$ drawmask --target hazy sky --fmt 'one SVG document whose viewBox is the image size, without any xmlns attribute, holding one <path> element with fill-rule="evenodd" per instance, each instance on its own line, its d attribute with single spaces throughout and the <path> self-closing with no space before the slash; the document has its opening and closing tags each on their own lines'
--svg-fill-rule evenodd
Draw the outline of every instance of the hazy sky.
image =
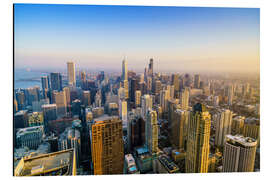
<svg viewBox="0 0 270 180">
<path fill-rule="evenodd" d="M 77 68 L 87 68 L 101 70 L 121 70 L 121 62 L 125 55 L 128 62 L 128 68 L 141 72 L 153 56 L 155 70 L 164 71 L 226 71 L 259 72 L 259 25 L 260 13 L 258 8 L 205 8 L 183 7 L 158 7 L 136 6 L 103 6 L 81 5 L 46 5 L 16 4 L 14 8 L 15 58 L 15 68 L 66 68 L 66 61 L 75 61 Z"/>
</svg>

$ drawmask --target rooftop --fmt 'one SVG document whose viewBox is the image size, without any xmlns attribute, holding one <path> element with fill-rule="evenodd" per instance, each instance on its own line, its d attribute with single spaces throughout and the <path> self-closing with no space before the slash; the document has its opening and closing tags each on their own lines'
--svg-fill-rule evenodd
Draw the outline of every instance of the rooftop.
<svg viewBox="0 0 270 180">
<path fill-rule="evenodd" d="M 30 127 L 19 129 L 17 133 L 16 134 L 17 137 L 27 134 L 37 132 L 43 132 L 43 126 L 33 126 L 35 127 Z"/>
<path fill-rule="evenodd" d="M 255 146 L 257 145 L 257 141 L 254 139 L 249 137 L 245 137 L 241 135 L 234 135 L 236 136 L 230 135 L 226 135 L 226 142 L 234 145 L 238 145 L 248 147 Z"/>
<path fill-rule="evenodd" d="M 16 168 L 15 171 L 14 175 L 17 176 L 30 176 L 44 174 L 59 170 L 64 168 L 67 167 L 66 171 L 60 172 L 62 176 L 63 175 L 71 174 L 73 167 L 73 149 L 68 149 L 70 150 L 66 150 L 52 153 L 39 155 L 34 157 L 25 157 L 20 160 L 23 161 L 23 164 L 19 163 Z"/>
</svg>

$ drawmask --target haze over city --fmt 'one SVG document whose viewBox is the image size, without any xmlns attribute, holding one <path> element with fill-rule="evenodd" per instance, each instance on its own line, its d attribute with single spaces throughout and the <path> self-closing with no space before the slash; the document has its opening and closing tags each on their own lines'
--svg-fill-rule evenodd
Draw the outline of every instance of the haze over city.
<svg viewBox="0 0 270 180">
<path fill-rule="evenodd" d="M 259 9 L 253 8 L 217 8 L 171 7 L 125 6 L 106 6 L 58 5 L 16 4 L 14 14 L 14 34 L 15 68 L 29 68 L 33 69 L 64 68 L 63 64 L 70 60 L 76 63 L 78 68 L 88 68 L 92 69 L 120 71 L 119 65 L 126 56 L 130 70 L 141 71 L 150 57 L 155 59 L 157 71 L 173 71 L 220 72 L 259 73 L 259 34 L 260 30 Z"/>
</svg>

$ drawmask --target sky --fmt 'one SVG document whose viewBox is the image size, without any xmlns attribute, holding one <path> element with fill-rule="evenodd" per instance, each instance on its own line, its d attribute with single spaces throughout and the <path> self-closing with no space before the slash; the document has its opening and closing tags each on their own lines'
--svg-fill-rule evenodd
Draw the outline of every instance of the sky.
<svg viewBox="0 0 270 180">
<path fill-rule="evenodd" d="M 259 72 L 260 66 L 259 46 L 260 42 L 260 8 L 216 8 L 182 7 L 136 6 L 55 5 L 50 4 L 14 4 L 14 54 L 15 68 L 47 69 L 66 68 L 66 62 L 74 61 L 77 68 L 84 69 L 121 71 L 121 63 L 124 58 L 128 61 L 128 69 L 142 72 L 149 62 L 150 57 L 154 59 L 154 67 L 156 71 L 175 72 L 247 72 L 251 73 Z"/>
</svg>

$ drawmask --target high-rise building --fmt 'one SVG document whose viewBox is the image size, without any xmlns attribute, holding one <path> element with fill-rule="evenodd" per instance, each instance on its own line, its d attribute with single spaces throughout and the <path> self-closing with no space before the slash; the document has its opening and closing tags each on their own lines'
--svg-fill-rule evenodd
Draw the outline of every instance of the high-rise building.
<svg viewBox="0 0 270 180">
<path fill-rule="evenodd" d="M 245 137 L 249 137 L 253 138 L 257 140 L 257 144 L 261 143 L 260 142 L 260 120 L 256 118 L 246 118 L 244 122 L 243 131 L 244 138 Z"/>
<path fill-rule="evenodd" d="M 152 111 L 148 111 L 147 116 L 145 132 L 146 144 L 147 149 L 148 147 L 149 152 L 153 154 L 157 152 L 158 150 L 158 128 L 157 115 L 156 111 L 150 110 Z"/>
<path fill-rule="evenodd" d="M 129 119 L 127 132 L 128 138 L 128 142 L 129 150 L 133 150 L 133 148 L 144 145 L 145 141 L 145 121 L 139 116 L 137 116 L 133 114 L 129 114 L 129 116 L 128 121 Z"/>
<path fill-rule="evenodd" d="M 138 79 L 133 78 L 132 80 L 131 78 L 130 85 L 130 95 L 129 93 L 130 97 L 130 101 L 132 102 L 135 102 L 135 93 L 139 88 L 139 83 Z"/>
<path fill-rule="evenodd" d="M 154 74 L 153 67 L 153 60 L 151 57 L 150 61 L 148 71 L 149 76 L 152 77 L 153 77 L 153 72 Z"/>
<path fill-rule="evenodd" d="M 147 112 L 150 110 L 152 110 L 152 99 L 150 95 L 149 94 L 145 94 L 147 95 L 142 96 L 141 101 L 141 115 L 144 119 L 145 120 L 146 120 Z"/>
<path fill-rule="evenodd" d="M 172 85 L 174 85 L 174 89 L 176 93 L 175 94 L 177 94 L 177 92 L 181 91 L 180 90 L 180 88 L 179 75 L 177 74 L 173 74 L 172 77 Z"/>
<path fill-rule="evenodd" d="M 129 97 L 129 93 L 128 80 L 123 80 L 123 86 L 125 94 L 125 99 L 128 99 Z"/>
<path fill-rule="evenodd" d="M 200 75 L 196 74 L 194 77 L 194 87 L 198 89 L 200 88 Z"/>
<path fill-rule="evenodd" d="M 127 61 L 124 59 L 122 62 L 122 77 L 121 75 L 122 79 L 121 77 L 122 81 L 127 80 L 128 80 L 128 72 L 127 65 Z"/>
<path fill-rule="evenodd" d="M 228 89 L 228 105 L 232 105 L 233 104 L 234 94 L 233 85 L 231 84 L 227 87 Z"/>
<path fill-rule="evenodd" d="M 123 100 L 120 100 L 119 103 L 119 116 L 122 121 L 124 127 L 127 127 L 127 101 Z"/>
<path fill-rule="evenodd" d="M 32 108 L 33 112 L 41 112 L 42 110 L 42 105 L 49 104 L 49 100 L 47 97 L 46 99 L 42 99 L 39 101 L 33 101 L 32 104 Z"/>
<path fill-rule="evenodd" d="M 28 121 L 27 110 L 21 110 L 17 112 L 14 116 L 14 126 L 16 129 L 19 128 L 24 128 L 28 127 Z"/>
<path fill-rule="evenodd" d="M 42 106 L 44 119 L 44 129 L 45 133 L 48 133 L 49 131 L 49 121 L 52 121 L 57 119 L 57 108 L 56 104 L 47 104 Z"/>
<path fill-rule="evenodd" d="M 244 137 L 240 135 L 234 135 L 236 136 L 231 135 L 227 135 L 226 138 L 226 143 L 225 141 L 223 156 L 224 156 L 223 161 L 223 167 L 222 171 L 225 172 L 253 172 L 254 168 L 255 159 L 256 153 L 257 142 L 255 139 L 248 137 Z"/>
<path fill-rule="evenodd" d="M 60 117 L 62 117 L 66 115 L 67 111 L 67 107 L 66 98 L 65 91 L 62 91 L 58 92 L 54 92 L 55 103 L 57 107 L 57 115 Z"/>
<path fill-rule="evenodd" d="M 173 113 L 171 131 L 171 136 L 170 136 L 172 143 L 173 147 L 174 147 L 177 149 L 183 149 L 185 148 L 185 144 L 188 127 L 187 126 L 189 118 L 189 111 L 178 109 L 176 109 Z"/>
<path fill-rule="evenodd" d="M 217 113 L 213 115 L 213 121 L 216 123 L 215 128 L 216 126 L 215 139 L 215 145 L 219 147 L 223 147 L 226 135 L 231 134 L 232 116 L 233 113 L 230 110 L 226 109 L 227 110 L 223 109 L 217 112 Z"/>
<path fill-rule="evenodd" d="M 76 84 L 76 79 L 75 66 L 74 62 L 67 62 L 67 67 L 68 81 L 70 86 L 74 86 L 75 88 Z"/>
<path fill-rule="evenodd" d="M 64 87 L 63 90 L 65 93 L 66 98 L 66 102 L 67 106 L 70 106 L 71 102 L 70 92 L 70 88 L 68 87 Z"/>
<path fill-rule="evenodd" d="M 86 106 L 90 106 L 91 104 L 91 96 L 90 91 L 83 91 L 83 92 L 82 96 L 83 94 L 82 99 L 82 104 Z"/>
<path fill-rule="evenodd" d="M 50 73 L 51 89 L 53 90 L 62 91 L 62 77 L 60 73 Z"/>
<path fill-rule="evenodd" d="M 245 118 L 244 116 L 237 116 L 232 119 L 232 124 L 231 131 L 232 135 L 241 134 L 243 133 L 243 130 Z"/>
<path fill-rule="evenodd" d="M 25 93 L 23 91 L 19 91 L 16 93 L 16 97 L 18 105 L 18 110 L 23 110 L 25 108 L 26 104 L 26 100 Z"/>
<path fill-rule="evenodd" d="M 160 104 L 162 108 L 163 113 L 164 112 L 168 112 L 168 103 L 170 91 L 168 90 L 162 90 L 160 93 Z"/>
<path fill-rule="evenodd" d="M 47 98 L 47 93 L 50 88 L 49 83 L 49 77 L 47 76 L 42 76 L 41 79 L 42 88 L 43 98 Z"/>
<path fill-rule="evenodd" d="M 162 85 L 161 81 L 157 80 L 155 82 L 155 89 L 154 90 L 155 94 L 159 94 L 161 90 L 161 85 Z"/>
<path fill-rule="evenodd" d="M 39 87 L 37 86 L 29 88 L 26 89 L 27 101 L 28 102 L 27 104 L 31 106 L 33 105 L 31 104 L 35 101 L 39 101 L 40 100 Z"/>
<path fill-rule="evenodd" d="M 136 107 L 140 107 L 141 103 L 141 92 L 142 91 L 139 90 L 135 91 L 135 105 Z"/>
<path fill-rule="evenodd" d="M 209 112 L 207 111 L 205 106 L 199 103 L 197 103 L 197 104 L 193 106 L 193 111 L 191 112 L 191 116 L 188 125 L 187 149 L 186 154 L 186 160 L 185 164 L 187 173 L 207 173 L 208 171 L 208 166 L 209 146 L 210 132 L 211 120 L 211 116 Z"/>
<path fill-rule="evenodd" d="M 184 110 L 188 110 L 189 106 L 189 92 L 188 88 L 185 88 L 184 91 L 181 92 L 180 97 L 181 108 Z"/>
<path fill-rule="evenodd" d="M 122 122 L 117 117 L 111 116 L 113 117 L 101 117 L 94 120 L 91 131 L 91 140 L 92 158 L 94 170 L 94 175 L 111 174 L 122 174 L 124 165 L 124 150 L 123 143 Z"/>
<path fill-rule="evenodd" d="M 85 71 L 82 71 L 81 74 L 81 82 L 85 82 L 86 80 L 86 75 Z"/>
</svg>

